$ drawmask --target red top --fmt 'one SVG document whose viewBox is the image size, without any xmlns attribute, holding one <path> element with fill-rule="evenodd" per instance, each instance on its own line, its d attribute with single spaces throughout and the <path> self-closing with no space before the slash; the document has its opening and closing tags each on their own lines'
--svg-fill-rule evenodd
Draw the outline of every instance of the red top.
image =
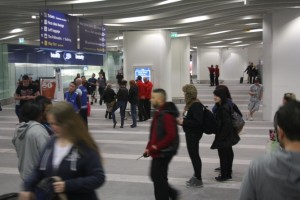
<svg viewBox="0 0 300 200">
<path fill-rule="evenodd" d="M 138 98 L 141 99 L 145 99 L 145 84 L 140 80 L 137 81 L 138 91 Z"/>
<path fill-rule="evenodd" d="M 215 68 L 215 75 L 218 76 L 219 76 L 219 68 Z"/>
<path fill-rule="evenodd" d="M 144 83 L 145 87 L 145 99 L 151 99 L 151 95 L 153 86 L 152 82 L 148 81 Z"/>
<path fill-rule="evenodd" d="M 176 139 L 176 135 L 177 131 L 176 129 L 177 125 L 176 120 L 173 116 L 167 113 L 164 114 L 163 118 L 163 122 L 165 134 L 165 136 L 163 139 L 159 140 L 157 137 L 156 129 L 158 117 L 160 111 L 156 111 L 154 115 L 152 122 L 152 129 L 150 133 L 150 140 L 147 145 L 146 149 L 148 149 L 151 157 L 155 158 L 160 157 L 160 150 L 166 148 Z M 152 145 L 156 145 L 157 149 L 153 149 Z"/>
<path fill-rule="evenodd" d="M 215 70 L 215 68 L 209 67 L 208 66 L 209 72 L 209 73 L 213 74 Z"/>
</svg>

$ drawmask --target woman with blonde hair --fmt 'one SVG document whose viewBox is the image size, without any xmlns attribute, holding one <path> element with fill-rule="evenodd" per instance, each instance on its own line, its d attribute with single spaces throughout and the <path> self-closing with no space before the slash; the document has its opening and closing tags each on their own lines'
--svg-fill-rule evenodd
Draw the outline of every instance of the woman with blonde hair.
<svg viewBox="0 0 300 200">
<path fill-rule="evenodd" d="M 203 187 L 202 177 L 201 173 L 202 169 L 202 164 L 201 159 L 199 153 L 199 142 L 202 137 L 203 133 L 203 106 L 197 97 L 197 90 L 195 86 L 191 84 L 186 84 L 182 89 L 184 93 L 185 103 L 186 103 L 183 114 L 183 119 L 178 120 L 178 124 L 182 126 L 185 133 L 187 149 L 193 166 L 194 171 L 194 175 L 186 183 L 186 187 Z"/>
<path fill-rule="evenodd" d="M 21 199 L 30 199 L 35 191 L 36 195 L 36 199 L 45 199 L 64 192 L 68 199 L 77 200 L 87 199 L 92 200 L 98 200 L 95 190 L 103 184 L 105 180 L 104 170 L 102 166 L 100 153 L 97 145 L 90 134 L 82 119 L 75 112 L 71 105 L 65 102 L 61 102 L 56 104 L 55 104 L 48 114 L 48 121 L 52 128 L 55 134 L 53 138 L 47 144 L 41 156 L 40 161 L 33 174 L 26 179 L 24 183 L 24 191 L 20 193 Z"/>
</svg>

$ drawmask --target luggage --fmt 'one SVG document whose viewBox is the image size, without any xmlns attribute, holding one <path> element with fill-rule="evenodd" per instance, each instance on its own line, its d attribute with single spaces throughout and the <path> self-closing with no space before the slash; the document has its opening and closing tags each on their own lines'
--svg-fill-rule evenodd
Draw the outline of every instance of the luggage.
<svg viewBox="0 0 300 200">
<path fill-rule="evenodd" d="M 243 84 L 243 81 L 244 77 L 242 77 L 244 76 L 240 77 L 240 84 Z"/>
</svg>

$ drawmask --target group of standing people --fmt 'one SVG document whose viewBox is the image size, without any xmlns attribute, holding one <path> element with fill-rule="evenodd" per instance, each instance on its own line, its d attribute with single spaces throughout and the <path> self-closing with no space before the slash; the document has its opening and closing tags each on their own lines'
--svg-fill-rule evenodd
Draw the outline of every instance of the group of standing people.
<svg viewBox="0 0 300 200">
<path fill-rule="evenodd" d="M 215 69 L 213 65 L 210 66 L 212 67 L 208 67 L 210 79 L 210 86 L 218 86 L 219 84 L 219 77 L 220 73 L 219 66 L 217 65 L 215 65 Z"/>
<path fill-rule="evenodd" d="M 259 74 L 257 67 L 252 63 L 254 62 L 249 62 L 249 65 L 247 67 L 244 72 L 246 72 L 248 74 L 247 83 L 250 84 L 254 84 L 255 81 Z"/>
</svg>

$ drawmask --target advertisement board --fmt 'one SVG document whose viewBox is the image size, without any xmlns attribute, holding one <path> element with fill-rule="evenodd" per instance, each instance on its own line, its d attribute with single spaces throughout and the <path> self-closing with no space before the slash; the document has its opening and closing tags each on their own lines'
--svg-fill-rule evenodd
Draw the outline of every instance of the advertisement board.
<svg viewBox="0 0 300 200">
<path fill-rule="evenodd" d="M 52 99 L 56 98 L 56 78 L 54 77 L 41 77 L 40 80 L 40 87 L 41 95 L 46 97 L 50 99 Z"/>
<path fill-rule="evenodd" d="M 135 79 L 137 79 L 138 76 L 141 76 L 142 78 L 147 77 L 148 79 L 148 80 L 152 81 L 151 72 L 151 68 L 149 67 L 135 67 L 134 74 Z"/>
</svg>

